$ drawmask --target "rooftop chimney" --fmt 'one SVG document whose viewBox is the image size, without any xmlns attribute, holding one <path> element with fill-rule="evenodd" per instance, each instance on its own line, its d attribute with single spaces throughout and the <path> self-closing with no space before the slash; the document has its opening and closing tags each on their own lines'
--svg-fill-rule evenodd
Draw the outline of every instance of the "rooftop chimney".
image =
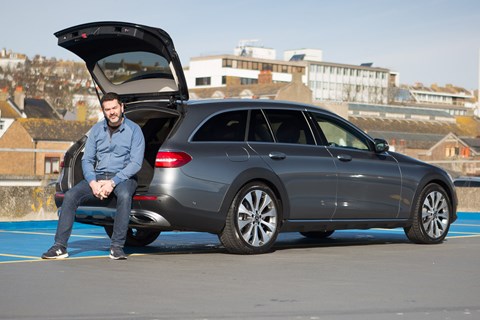
<svg viewBox="0 0 480 320">
<path fill-rule="evenodd" d="M 25 95 L 21 86 L 17 86 L 14 95 L 14 101 L 18 108 L 23 111 L 24 109 L 24 105 Z"/>
<path fill-rule="evenodd" d="M 273 82 L 272 72 L 269 70 L 261 70 L 258 76 L 258 84 L 268 84 Z"/>
</svg>

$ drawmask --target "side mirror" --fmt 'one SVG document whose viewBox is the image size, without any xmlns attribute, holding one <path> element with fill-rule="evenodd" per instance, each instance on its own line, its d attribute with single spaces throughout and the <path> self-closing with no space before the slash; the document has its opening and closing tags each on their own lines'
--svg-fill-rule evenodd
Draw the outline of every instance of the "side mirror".
<svg viewBox="0 0 480 320">
<path fill-rule="evenodd" d="M 389 145 L 387 141 L 383 139 L 374 139 L 375 145 L 375 151 L 376 153 L 380 153 L 387 152 L 389 149 Z"/>
</svg>

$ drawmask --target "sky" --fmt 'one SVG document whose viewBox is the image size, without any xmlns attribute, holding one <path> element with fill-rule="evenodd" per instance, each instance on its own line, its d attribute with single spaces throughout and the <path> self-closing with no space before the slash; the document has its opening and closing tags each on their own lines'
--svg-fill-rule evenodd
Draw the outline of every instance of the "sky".
<svg viewBox="0 0 480 320">
<path fill-rule="evenodd" d="M 219 54 L 232 54 L 240 40 L 257 39 L 262 46 L 276 50 L 277 58 L 282 59 L 284 50 L 308 48 L 323 50 L 323 61 L 356 65 L 373 62 L 374 67 L 387 68 L 400 74 L 400 84 L 422 83 L 428 86 L 435 83 L 441 86 L 451 84 L 475 91 L 479 86 L 480 27 L 480 1 L 476 0 L 263 0 L 108 0 L 85 0 L 81 1 L 59 0 L 25 0 L 20 2 L 10 1 L 3 3 L 0 18 L 0 48 L 26 54 L 30 58 L 39 55 L 57 59 L 79 60 L 76 56 L 58 46 L 52 33 L 77 24 L 98 21 L 125 21 L 162 28 L 172 37 L 183 65 L 188 66 L 191 57 Z"/>
</svg>

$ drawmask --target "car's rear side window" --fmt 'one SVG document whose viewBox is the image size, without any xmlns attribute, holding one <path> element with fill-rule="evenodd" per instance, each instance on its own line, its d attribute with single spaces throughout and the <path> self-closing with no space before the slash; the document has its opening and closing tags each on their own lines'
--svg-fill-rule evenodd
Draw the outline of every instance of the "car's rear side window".
<svg viewBox="0 0 480 320">
<path fill-rule="evenodd" d="M 245 132 L 248 110 L 238 110 L 236 111 L 226 112 L 213 116 L 211 119 L 207 120 L 195 134 L 192 141 L 245 141 Z"/>
<path fill-rule="evenodd" d="M 273 142 L 274 140 L 265 118 L 261 110 L 252 110 L 251 113 L 250 120 L 249 133 L 248 140 L 258 142 Z"/>
<path fill-rule="evenodd" d="M 302 112 L 302 111 L 266 109 L 264 111 L 266 115 L 275 136 L 276 142 L 282 143 L 303 144 L 309 144 L 314 145 L 315 141 L 309 126 Z"/>
</svg>

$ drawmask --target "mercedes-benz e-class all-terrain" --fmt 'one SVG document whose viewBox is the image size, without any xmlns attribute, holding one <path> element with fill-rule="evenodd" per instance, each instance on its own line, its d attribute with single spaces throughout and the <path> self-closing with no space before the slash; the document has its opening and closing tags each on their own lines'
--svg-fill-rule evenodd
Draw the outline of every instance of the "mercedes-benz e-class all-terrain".
<svg viewBox="0 0 480 320">
<path fill-rule="evenodd" d="M 443 241 L 456 217 L 457 197 L 450 177 L 445 171 L 437 167 L 389 150 L 386 140 L 372 138 L 340 116 L 316 106 L 269 100 L 231 100 L 189 101 L 188 90 L 180 61 L 171 38 L 161 29 L 125 22 L 98 22 L 76 26 L 57 32 L 58 44 L 76 54 L 84 60 L 101 95 L 111 91 L 118 93 L 125 104 L 125 116 L 142 126 L 146 147 L 142 169 L 137 175 L 138 187 L 132 205 L 127 245 L 142 246 L 153 242 L 162 231 L 177 230 L 215 233 L 228 252 L 247 254 L 263 253 L 270 250 L 280 232 L 299 232 L 306 237 L 318 238 L 327 237 L 338 229 L 403 228 L 408 238 L 415 243 L 435 244 Z M 56 188 L 56 206 L 61 207 L 64 194 L 83 178 L 81 164 L 86 135 L 66 152 Z M 103 226 L 110 236 L 115 215 L 115 200 L 113 196 L 104 200 L 97 199 L 78 208 L 75 221 Z"/>
</svg>

